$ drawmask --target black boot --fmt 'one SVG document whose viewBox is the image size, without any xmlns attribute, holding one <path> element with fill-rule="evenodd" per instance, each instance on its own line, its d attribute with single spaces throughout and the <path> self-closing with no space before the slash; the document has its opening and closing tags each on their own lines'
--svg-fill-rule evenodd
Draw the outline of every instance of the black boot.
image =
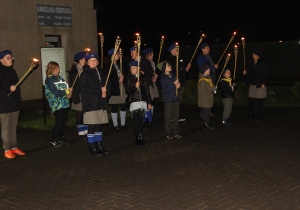
<svg viewBox="0 0 300 210">
<path fill-rule="evenodd" d="M 94 144 L 96 144 L 97 153 L 101 155 L 103 154 L 108 155 L 109 152 L 104 149 L 103 149 L 102 145 L 102 141 L 98 141 Z"/>
<path fill-rule="evenodd" d="M 78 139 L 81 141 L 87 141 L 87 135 L 78 135 Z"/>
<path fill-rule="evenodd" d="M 140 146 L 141 145 L 140 142 L 139 135 L 135 135 L 136 139 L 136 145 Z"/>
<path fill-rule="evenodd" d="M 204 123 L 202 129 L 205 130 L 209 130 L 210 131 L 215 129 L 215 127 L 208 123 Z"/>
<path fill-rule="evenodd" d="M 153 126 L 154 126 L 152 121 L 150 121 L 147 128 L 149 129 L 149 130 L 153 128 Z"/>
<path fill-rule="evenodd" d="M 143 138 L 142 134 L 139 134 L 138 137 L 139 145 L 148 145 L 148 143 L 146 143 L 143 139 Z"/>
<path fill-rule="evenodd" d="M 97 152 L 96 144 L 94 143 L 89 143 L 90 153 L 92 156 L 99 155 Z"/>
<path fill-rule="evenodd" d="M 68 145 L 67 146 L 71 144 L 67 141 L 66 141 L 64 136 L 61 137 L 59 137 L 60 142 L 64 145 Z"/>
</svg>

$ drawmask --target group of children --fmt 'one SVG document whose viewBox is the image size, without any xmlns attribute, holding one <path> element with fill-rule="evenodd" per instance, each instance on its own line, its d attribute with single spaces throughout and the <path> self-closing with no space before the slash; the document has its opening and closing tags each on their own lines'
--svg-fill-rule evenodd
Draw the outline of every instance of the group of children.
<svg viewBox="0 0 300 210">
<path fill-rule="evenodd" d="M 91 155 L 99 155 L 108 154 L 108 151 L 104 150 L 102 144 L 102 133 L 101 124 L 108 123 L 107 108 L 107 97 L 111 100 L 109 103 L 113 108 L 111 115 L 114 126 L 114 130 L 119 130 L 117 119 L 117 115 L 118 105 L 120 105 L 120 114 L 121 118 L 126 118 L 126 96 L 130 104 L 130 111 L 132 115 L 133 123 L 133 132 L 135 136 L 136 145 L 147 145 L 142 134 L 145 115 L 151 113 L 151 109 L 153 102 L 153 98 L 150 93 L 153 86 L 149 84 L 156 75 L 155 70 L 156 67 L 160 72 L 159 78 L 163 103 L 164 103 L 165 133 L 167 139 L 180 138 L 182 137 L 178 126 L 180 102 L 179 101 L 178 92 L 181 88 L 180 80 L 176 76 L 176 71 L 168 61 L 164 61 L 160 63 L 149 72 L 147 72 L 148 62 L 136 57 L 136 49 L 131 49 L 132 59 L 129 63 L 130 72 L 124 82 L 124 76 L 120 71 L 120 67 L 116 60 L 120 59 L 117 52 L 114 64 L 110 74 L 111 78 L 106 82 L 108 68 L 98 69 L 99 57 L 96 53 L 85 54 L 85 52 L 80 52 L 75 55 L 74 59 L 77 63 L 77 67 L 72 76 L 70 82 L 74 83 L 74 89 L 66 87 L 63 78 L 59 76 L 59 67 L 56 63 L 54 70 L 50 71 L 53 62 L 48 64 L 47 70 L 46 89 L 46 93 L 51 109 L 55 116 L 55 125 L 53 131 L 51 143 L 57 147 L 69 144 L 64 138 L 64 131 L 66 119 L 66 109 L 70 107 L 69 100 L 71 98 L 73 106 L 80 104 L 81 110 L 75 109 L 81 113 L 77 120 L 78 133 L 83 135 L 87 134 Z M 214 93 L 216 87 L 210 75 L 211 72 L 209 63 L 204 63 L 199 69 L 198 94 L 198 105 L 201 109 L 203 126 L 202 130 L 213 130 L 214 126 L 210 122 L 209 118 L 210 110 L 213 106 Z M 232 109 L 233 93 L 237 87 L 233 81 L 232 82 L 230 69 L 226 69 L 219 85 L 224 106 L 223 119 L 223 124 L 231 125 L 230 119 L 230 114 Z M 73 80 L 76 73 L 79 75 L 78 84 Z M 121 119 L 121 127 L 125 127 L 125 119 Z M 109 50 L 108 55 L 113 55 L 113 51 Z M 77 89 L 76 96 L 71 93 Z M 83 59 L 87 63 L 79 62 Z M 150 79 L 146 76 L 150 74 Z"/>
<path fill-rule="evenodd" d="M 60 74 L 59 63 L 51 61 L 47 65 L 45 87 L 47 97 L 51 110 L 55 117 L 55 124 L 52 132 L 51 143 L 54 147 L 59 147 L 70 144 L 65 138 L 65 132 L 67 117 L 67 111 L 70 107 L 70 100 L 72 105 L 72 110 L 76 111 L 76 120 L 78 131 L 80 138 L 89 140 L 90 154 L 94 156 L 98 155 L 109 154 L 102 146 L 102 124 L 108 123 L 108 97 L 113 108 L 111 114 L 115 130 L 125 129 L 126 107 L 126 100 L 128 99 L 133 120 L 133 130 L 135 137 L 136 145 L 147 145 L 143 137 L 142 132 L 146 115 L 152 127 L 152 119 L 154 100 L 159 96 L 156 81 L 159 78 L 161 89 L 162 99 L 164 104 L 165 132 L 167 139 L 182 138 L 178 125 L 180 101 L 178 92 L 182 91 L 184 88 L 180 80 L 176 76 L 176 71 L 171 60 L 164 61 L 155 66 L 153 60 L 153 49 L 149 48 L 145 51 L 146 57 L 137 57 L 136 48 L 130 49 L 132 59 L 129 63 L 130 71 L 125 82 L 118 63 L 114 62 L 111 74 L 111 78 L 107 81 L 108 72 L 98 67 L 99 63 L 99 56 L 95 53 L 78 52 L 74 57 L 75 62 L 70 71 L 69 80 L 70 88 Z M 203 130 L 214 130 L 209 120 L 209 114 L 210 110 L 213 105 L 213 94 L 216 89 L 215 85 L 210 75 L 210 63 L 204 63 L 199 69 L 198 94 L 198 105 L 202 111 Z M 224 106 L 223 119 L 223 123 L 227 125 L 232 125 L 229 119 L 232 107 L 233 96 L 236 86 L 230 77 L 231 75 L 230 70 L 226 69 L 219 85 Z M 4 56 L 11 56 L 10 52 L 6 53 L 2 51 L 1 60 L 2 67 L 5 63 Z M 15 156 L 9 151 L 17 151 L 11 150 L 6 146 L 6 158 L 12 158 Z M 118 126 L 117 111 L 120 104 L 121 127 Z M 184 68 L 182 75 L 189 70 L 190 66 Z M 110 50 L 107 55 L 113 55 L 114 51 Z M 156 68 L 160 71 L 160 76 L 157 75 Z M 18 155 L 24 155 L 25 153 L 19 151 Z M 13 149 L 16 149 L 16 143 L 13 143 Z M 115 60 L 119 60 L 119 55 L 117 55 Z"/>
</svg>

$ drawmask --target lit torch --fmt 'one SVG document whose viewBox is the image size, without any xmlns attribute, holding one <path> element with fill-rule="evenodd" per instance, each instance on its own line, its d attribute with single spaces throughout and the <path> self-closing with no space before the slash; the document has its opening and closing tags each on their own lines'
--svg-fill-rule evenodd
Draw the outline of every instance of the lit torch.
<svg viewBox="0 0 300 210">
<path fill-rule="evenodd" d="M 233 79 L 235 80 L 236 66 L 237 61 L 238 49 L 238 45 L 234 45 L 235 60 L 234 72 Z"/>
<path fill-rule="evenodd" d="M 103 68 L 103 49 L 104 39 L 104 35 L 102 33 L 98 33 L 99 37 L 100 35 L 101 50 L 101 68 Z"/>
<path fill-rule="evenodd" d="M 205 34 L 202 34 L 199 41 L 194 53 L 189 63 L 191 64 L 194 57 L 196 53 L 198 48 L 202 42 L 203 40 L 206 36 Z"/>
<path fill-rule="evenodd" d="M 33 58 L 30 68 L 28 70 L 24 75 L 18 82 L 15 86 L 17 88 L 25 79 L 34 68 L 38 65 L 39 61 L 38 59 L 34 58 Z M 7 96 L 9 96 L 13 93 L 11 91 Z"/>
<path fill-rule="evenodd" d="M 221 73 L 220 74 L 220 75 L 216 84 L 216 86 L 217 86 L 220 80 L 220 79 L 223 74 L 223 72 L 228 63 L 230 59 L 230 55 L 231 56 L 229 53 L 226 58 L 224 66 Z"/>
<path fill-rule="evenodd" d="M 160 44 L 160 49 L 158 59 L 157 65 L 158 64 L 160 60 L 161 52 L 164 42 L 164 38 L 166 37 L 162 36 Z"/>
<path fill-rule="evenodd" d="M 245 66 L 245 38 L 243 37 L 241 38 L 243 47 L 244 63 L 244 71 L 246 69 Z"/>
<path fill-rule="evenodd" d="M 227 46 L 224 51 L 217 64 L 219 64 L 222 58 L 230 44 L 233 40 L 236 34 L 236 32 L 234 32 Z"/>
</svg>

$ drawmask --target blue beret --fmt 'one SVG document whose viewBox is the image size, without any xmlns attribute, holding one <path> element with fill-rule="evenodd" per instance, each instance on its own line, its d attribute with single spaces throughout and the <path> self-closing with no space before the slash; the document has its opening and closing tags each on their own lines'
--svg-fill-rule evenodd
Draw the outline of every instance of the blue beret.
<svg viewBox="0 0 300 210">
<path fill-rule="evenodd" d="M 210 63 L 209 62 L 205 62 L 205 63 L 201 65 L 199 69 L 200 71 L 200 73 L 204 74 L 207 69 L 209 69 L 210 65 Z"/>
<path fill-rule="evenodd" d="M 147 48 L 142 51 L 143 54 L 147 54 L 153 52 L 153 48 Z"/>
<path fill-rule="evenodd" d="M 12 54 L 10 50 L 5 50 L 1 52 L 0 53 L 0 59 L 1 59 L 8 54 L 12 55 Z"/>
<path fill-rule="evenodd" d="M 74 61 L 76 62 L 84 58 L 85 58 L 86 54 L 86 53 L 87 52 L 84 51 L 76 53 L 74 57 Z"/>
<path fill-rule="evenodd" d="M 108 50 L 107 54 L 108 52 L 108 55 L 112 55 L 114 52 L 114 48 L 110 48 L 112 49 Z"/>
<path fill-rule="evenodd" d="M 133 47 L 130 48 L 130 52 L 135 50 L 136 49 L 134 45 Z"/>
<path fill-rule="evenodd" d="M 172 44 L 168 49 L 169 52 L 175 48 L 176 46 L 176 44 Z"/>
<path fill-rule="evenodd" d="M 138 66 L 138 61 L 133 60 L 129 62 L 129 66 L 131 67 L 132 66 Z"/>
<path fill-rule="evenodd" d="M 99 57 L 97 53 L 91 53 L 85 56 L 85 60 L 87 61 L 92 58 L 95 58 L 99 60 Z"/>
<path fill-rule="evenodd" d="M 204 49 L 205 47 L 209 45 L 208 43 L 204 43 L 200 45 L 200 49 Z"/>
<path fill-rule="evenodd" d="M 259 49 L 255 49 L 252 53 L 256 54 L 257 56 L 262 57 L 262 54 L 260 50 Z"/>
</svg>

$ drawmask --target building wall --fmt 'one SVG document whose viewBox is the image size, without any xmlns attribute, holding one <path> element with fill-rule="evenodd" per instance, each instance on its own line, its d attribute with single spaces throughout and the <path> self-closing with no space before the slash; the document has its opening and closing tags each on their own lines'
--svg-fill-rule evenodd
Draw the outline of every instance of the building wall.
<svg viewBox="0 0 300 210">
<path fill-rule="evenodd" d="M 93 8 L 93 0 L 0 0 L 0 26 L 1 30 L 0 35 L 0 51 L 7 49 L 11 50 L 15 59 L 14 68 L 17 72 L 20 78 L 26 73 L 30 66 L 32 58 L 37 58 L 41 61 L 41 47 L 45 47 L 44 39 L 44 35 L 61 35 L 61 43 L 65 53 L 66 70 L 69 70 L 73 62 L 73 58 L 75 53 L 82 51 L 87 47 L 91 48 L 93 52 L 98 52 L 97 21 L 96 16 L 96 12 Z M 67 6 L 71 7 L 72 17 L 72 27 L 42 27 L 38 26 L 37 17 L 37 4 L 44 5 Z M 36 100 L 42 98 L 42 80 L 41 65 L 25 80 L 21 86 L 22 98 L 23 100 Z"/>
</svg>

